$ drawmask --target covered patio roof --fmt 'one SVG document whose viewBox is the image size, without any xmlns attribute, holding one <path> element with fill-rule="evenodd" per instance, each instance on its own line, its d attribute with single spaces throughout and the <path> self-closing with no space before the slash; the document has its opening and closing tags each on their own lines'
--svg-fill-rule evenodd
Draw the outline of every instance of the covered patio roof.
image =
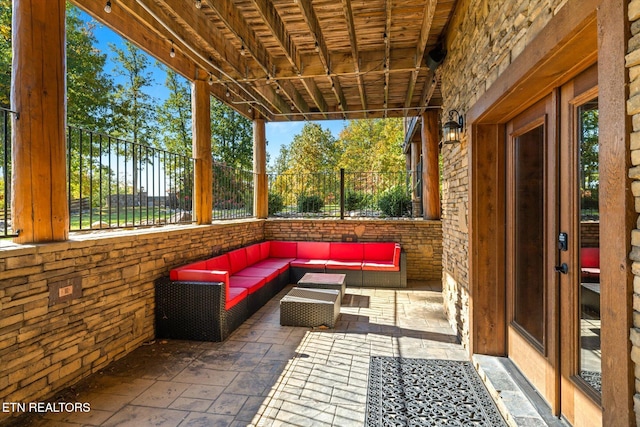
<svg viewBox="0 0 640 427">
<path fill-rule="evenodd" d="M 428 107 L 441 105 L 437 66 L 444 57 L 442 38 L 455 8 L 455 0 L 191 0 L 72 0 L 75 4 L 190 80 L 208 80 L 213 95 L 246 117 L 271 121 L 374 118 L 417 116 Z"/>
</svg>

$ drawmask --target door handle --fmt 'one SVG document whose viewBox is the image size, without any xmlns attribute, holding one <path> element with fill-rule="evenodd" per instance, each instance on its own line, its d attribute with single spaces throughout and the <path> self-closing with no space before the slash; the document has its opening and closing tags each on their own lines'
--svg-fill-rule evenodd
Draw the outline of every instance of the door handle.
<svg viewBox="0 0 640 427">
<path fill-rule="evenodd" d="M 554 268 L 555 272 L 564 274 L 568 274 L 568 265 L 565 263 L 563 263 L 559 266 L 555 266 Z"/>
</svg>

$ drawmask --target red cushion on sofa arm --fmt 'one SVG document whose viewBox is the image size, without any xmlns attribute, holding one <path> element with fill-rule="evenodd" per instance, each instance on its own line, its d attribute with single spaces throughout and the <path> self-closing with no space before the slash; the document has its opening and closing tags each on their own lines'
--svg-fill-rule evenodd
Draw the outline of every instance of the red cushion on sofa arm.
<svg viewBox="0 0 640 427">
<path fill-rule="evenodd" d="M 205 270 L 207 269 L 206 265 L 206 261 L 199 261 L 197 262 L 181 266 L 171 270 L 170 273 L 170 279 L 173 280 L 178 280 L 177 275 L 179 270 Z"/>
<path fill-rule="evenodd" d="M 229 274 L 227 271 L 209 270 L 200 270 L 186 269 L 182 269 L 177 271 L 177 278 L 174 280 L 184 281 L 207 282 L 221 282 L 225 283 L 225 284 L 229 282 Z"/>
<path fill-rule="evenodd" d="M 330 242 L 330 251 L 329 260 L 344 261 L 362 261 L 364 256 L 364 252 L 363 243 Z"/>
</svg>

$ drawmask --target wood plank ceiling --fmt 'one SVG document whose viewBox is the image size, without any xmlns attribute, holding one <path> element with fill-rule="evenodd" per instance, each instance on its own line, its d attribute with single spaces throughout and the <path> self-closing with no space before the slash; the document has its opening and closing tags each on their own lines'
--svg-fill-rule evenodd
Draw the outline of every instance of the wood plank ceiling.
<svg viewBox="0 0 640 427">
<path fill-rule="evenodd" d="M 190 80 L 198 78 L 209 79 L 212 94 L 248 118 L 263 118 L 269 121 L 376 118 L 415 116 L 427 107 L 441 104 L 437 69 L 428 59 L 438 59 L 443 34 L 454 10 L 455 0 L 111 0 L 111 13 L 104 12 L 105 0 L 74 0 L 74 3 Z"/>
</svg>

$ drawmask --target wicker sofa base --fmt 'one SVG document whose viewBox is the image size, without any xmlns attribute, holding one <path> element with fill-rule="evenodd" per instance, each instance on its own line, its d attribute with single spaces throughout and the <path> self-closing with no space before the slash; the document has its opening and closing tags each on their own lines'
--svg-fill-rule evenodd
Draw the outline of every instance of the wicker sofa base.
<svg viewBox="0 0 640 427">
<path fill-rule="evenodd" d="M 225 340 L 229 334 L 244 322 L 249 316 L 248 300 L 244 299 L 228 310 L 225 309 L 225 294 L 224 284 L 216 282 L 174 282 L 167 278 L 161 278 L 155 283 L 156 299 L 156 338 L 162 338 L 181 339 L 203 341 L 213 341 L 217 342 Z"/>
</svg>

